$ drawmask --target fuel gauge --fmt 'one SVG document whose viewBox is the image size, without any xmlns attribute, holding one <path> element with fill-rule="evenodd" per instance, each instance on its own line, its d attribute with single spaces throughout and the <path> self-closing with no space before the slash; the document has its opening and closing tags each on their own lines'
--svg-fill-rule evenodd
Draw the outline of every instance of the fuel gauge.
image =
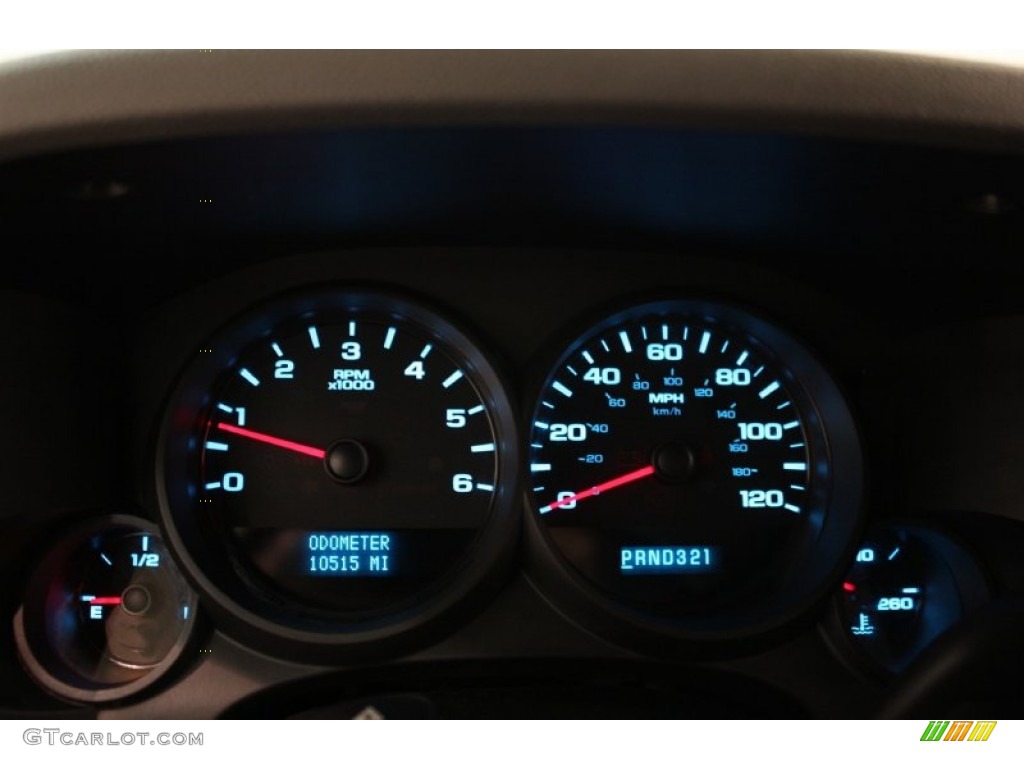
<svg viewBox="0 0 1024 768">
<path fill-rule="evenodd" d="M 944 535 L 932 529 L 914 525 L 892 525 L 873 530 L 859 550 L 836 598 L 836 619 L 833 623 L 833 634 L 838 634 L 856 657 L 889 674 L 899 673 L 918 653 L 987 597 L 985 582 L 976 564 L 963 548 Z"/>
<path fill-rule="evenodd" d="M 19 653 L 29 672 L 45 687 L 62 697 L 84 701 L 104 701 L 132 694 L 156 679 L 180 654 L 194 626 L 196 598 L 167 553 L 155 527 L 145 521 L 127 517 L 115 517 L 92 523 L 63 540 L 47 554 L 31 579 L 23 604 L 14 621 Z"/>
</svg>

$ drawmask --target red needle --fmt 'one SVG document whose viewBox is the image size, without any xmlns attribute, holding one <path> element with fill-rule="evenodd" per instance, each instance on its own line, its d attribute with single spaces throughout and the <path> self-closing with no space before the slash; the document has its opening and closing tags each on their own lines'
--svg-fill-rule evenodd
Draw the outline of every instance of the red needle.
<svg viewBox="0 0 1024 768">
<path fill-rule="evenodd" d="M 94 597 L 88 601 L 92 605 L 119 605 L 122 603 L 122 599 L 119 595 L 114 597 Z"/>
<path fill-rule="evenodd" d="M 653 465 L 649 465 L 642 468 L 623 475 L 595 486 L 591 488 L 558 500 L 540 509 L 542 515 L 552 510 L 572 504 L 577 501 L 598 495 L 604 492 L 641 479 L 656 473 Z"/>
<path fill-rule="evenodd" d="M 266 434 L 246 429 L 229 423 L 219 422 L 216 427 L 227 432 L 231 433 L 257 441 L 317 458 L 322 459 L 326 456 L 326 450 L 283 439 Z"/>
</svg>

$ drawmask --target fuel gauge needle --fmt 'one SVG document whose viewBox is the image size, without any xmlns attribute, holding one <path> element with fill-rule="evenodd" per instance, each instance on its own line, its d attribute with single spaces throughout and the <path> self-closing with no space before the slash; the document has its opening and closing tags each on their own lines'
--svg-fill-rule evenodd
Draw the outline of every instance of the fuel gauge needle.
<svg viewBox="0 0 1024 768">
<path fill-rule="evenodd" d="M 274 436 L 240 427 L 226 422 L 219 422 L 215 425 L 220 430 L 256 441 L 316 458 L 323 459 L 326 454 L 325 450 Z"/>
<path fill-rule="evenodd" d="M 652 464 L 641 468 L 574 494 L 557 500 L 539 510 L 540 514 L 545 514 L 553 510 L 570 505 L 576 502 L 605 492 L 639 480 L 654 474 L 656 469 Z"/>
<path fill-rule="evenodd" d="M 121 596 L 100 597 L 89 595 L 82 595 L 82 601 L 90 604 L 91 605 L 119 605 L 123 602 Z"/>
</svg>

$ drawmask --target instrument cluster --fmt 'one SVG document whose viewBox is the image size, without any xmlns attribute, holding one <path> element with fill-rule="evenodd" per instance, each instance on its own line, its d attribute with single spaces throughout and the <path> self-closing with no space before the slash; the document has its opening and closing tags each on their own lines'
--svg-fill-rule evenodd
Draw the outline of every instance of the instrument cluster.
<svg viewBox="0 0 1024 768">
<path fill-rule="evenodd" d="M 511 406 L 513 397 L 483 350 L 447 318 L 388 292 L 356 292 L 343 288 L 297 292 L 234 319 L 185 370 L 168 404 L 156 449 L 159 512 L 171 546 L 209 603 L 284 647 L 335 655 L 350 647 L 377 647 L 442 616 L 508 557 L 523 511 L 535 535 L 528 539 L 563 579 L 653 637 L 716 641 L 776 627 L 807 609 L 829 585 L 862 525 L 862 462 L 856 426 L 838 387 L 815 357 L 775 325 L 724 303 L 680 300 L 641 304 L 599 320 L 541 373 L 546 383 L 523 404 L 531 422 L 524 427 Z"/>
<path fill-rule="evenodd" d="M 990 638 L 983 616 L 1024 590 L 1019 434 L 1024 427 L 1024 311 L 1020 291 L 1019 158 L 937 146 L 629 125 L 399 125 L 120 143 L 15 160 L 0 167 L 0 215 L 13 258 L 0 301 L 0 406 L 6 443 L 0 467 L 0 578 L 9 630 L 0 637 L 0 703 L 16 713 L 73 702 L 114 718 L 300 713 L 348 696 L 354 713 L 364 696 L 446 690 L 474 715 L 550 711 L 552 680 L 575 685 L 574 712 L 595 700 L 620 702 L 671 679 L 672 716 L 870 716 L 908 680 L 927 692 L 948 658 L 984 660 L 1013 639 L 1013 622 L 996 617 Z M 459 693 L 540 678 L 529 709 L 487 709 L 516 696 Z M 989 678 L 957 671 L 954 683 Z"/>
<path fill-rule="evenodd" d="M 869 420 L 886 407 L 856 368 L 886 365 L 887 351 L 880 335 L 860 359 L 826 342 L 850 315 L 817 311 L 824 301 L 804 285 L 771 275 L 774 299 L 757 279 L 736 279 L 734 292 L 720 290 L 725 267 L 678 255 L 635 255 L 677 285 L 621 286 L 598 273 L 582 280 L 593 298 L 564 300 L 553 312 L 519 299 L 530 283 L 530 269 L 491 284 L 480 258 L 545 265 L 562 280 L 573 274 L 579 255 L 467 253 L 402 256 L 441 286 L 452 271 L 476 264 L 479 272 L 448 291 L 381 277 L 392 262 L 342 254 L 285 260 L 215 280 L 165 304 L 147 318 L 137 335 L 132 443 L 138 461 L 137 504 L 43 541 L 45 555 L 29 577 L 15 622 L 16 648 L 28 672 L 45 690 L 67 700 L 100 704 L 152 695 L 185 665 L 207 662 L 196 653 L 204 632 L 222 633 L 258 653 L 326 668 L 392 661 L 442 645 L 500 603 L 510 582 L 521 580 L 565 621 L 613 648 L 665 660 L 738 659 L 817 632 L 841 662 L 866 679 L 893 678 L 932 640 L 991 596 L 983 566 L 951 535 L 923 521 L 891 522 L 878 512 L 878 427 Z M 373 265 L 344 280 L 347 260 Z M 595 253 L 589 263 L 606 267 L 621 256 Z M 795 311 L 786 298 L 804 292 L 805 306 Z"/>
</svg>

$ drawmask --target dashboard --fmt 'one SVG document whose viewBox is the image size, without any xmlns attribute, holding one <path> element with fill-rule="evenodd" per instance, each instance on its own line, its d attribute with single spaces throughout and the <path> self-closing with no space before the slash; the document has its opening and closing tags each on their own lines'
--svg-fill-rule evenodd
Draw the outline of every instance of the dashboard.
<svg viewBox="0 0 1024 768">
<path fill-rule="evenodd" d="M 1022 88 L 1017 71 L 882 54 L 775 53 L 457 54 L 170 52 L 56 57 L 0 72 L 0 229 L 4 234 L 0 475 L 0 707 L 7 716 L 126 718 L 298 717 L 913 717 L 938 707 L 984 717 L 1014 717 L 1023 704 L 1015 661 L 1024 626 L 1024 522 L 1020 432 L 1024 427 L 1024 226 L 1020 122 L 1004 96 Z"/>
</svg>

